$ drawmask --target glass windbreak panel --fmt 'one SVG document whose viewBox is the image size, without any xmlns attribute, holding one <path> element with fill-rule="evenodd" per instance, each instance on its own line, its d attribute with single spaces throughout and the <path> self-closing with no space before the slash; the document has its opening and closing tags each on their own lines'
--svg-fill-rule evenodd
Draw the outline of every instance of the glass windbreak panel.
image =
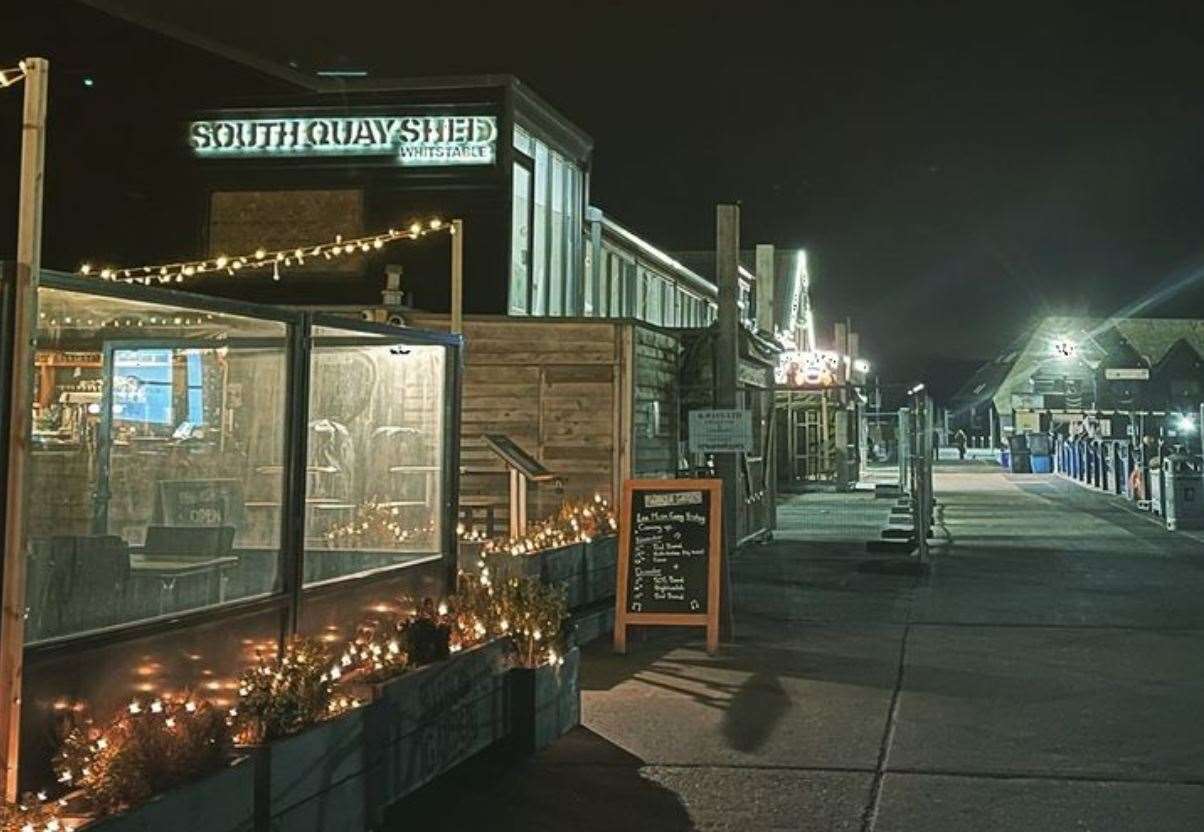
<svg viewBox="0 0 1204 832">
<path fill-rule="evenodd" d="M 279 590 L 280 537 L 286 410 L 286 327 L 283 323 L 46 288 L 39 289 L 39 319 L 27 523 L 27 642 L 37 642 L 212 606 Z"/>
<path fill-rule="evenodd" d="M 304 567 L 305 584 L 347 577 L 383 568 L 421 561 L 439 553 L 442 530 L 444 405 L 446 348 L 441 346 L 341 344 L 334 340 L 314 343 L 311 362 Z"/>
<path fill-rule="evenodd" d="M 511 267 L 511 277 L 509 293 L 509 309 L 511 314 L 524 314 L 528 312 L 531 256 L 530 210 L 531 204 L 531 173 L 525 166 L 515 163 L 513 170 Z"/>
</svg>

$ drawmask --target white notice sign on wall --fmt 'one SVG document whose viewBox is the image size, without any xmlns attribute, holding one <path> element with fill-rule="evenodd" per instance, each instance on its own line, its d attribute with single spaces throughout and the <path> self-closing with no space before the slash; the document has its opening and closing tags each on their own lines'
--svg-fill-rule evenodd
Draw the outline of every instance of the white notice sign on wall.
<svg viewBox="0 0 1204 832">
<path fill-rule="evenodd" d="M 689 449 L 693 453 L 741 452 L 750 453 L 754 452 L 751 422 L 751 412 L 747 410 L 694 410 L 689 412 Z"/>
</svg>

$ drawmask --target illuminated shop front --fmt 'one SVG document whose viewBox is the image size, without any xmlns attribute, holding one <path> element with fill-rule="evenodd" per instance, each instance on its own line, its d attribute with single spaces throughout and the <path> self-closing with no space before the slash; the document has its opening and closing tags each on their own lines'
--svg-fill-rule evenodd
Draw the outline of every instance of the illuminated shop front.
<svg viewBox="0 0 1204 832">
<path fill-rule="evenodd" d="M 558 509 L 562 498 L 613 497 L 622 478 L 636 472 L 674 472 L 679 464 L 673 378 L 658 370 L 656 389 L 625 382 L 640 362 L 671 361 L 681 348 L 676 335 L 653 330 L 703 329 L 715 318 L 715 285 L 589 205 L 592 140 L 513 77 L 492 76 L 442 80 L 352 82 L 340 94 L 312 94 L 290 105 L 201 112 L 179 128 L 178 141 L 201 184 L 196 215 L 205 218 L 202 237 L 209 257 L 302 239 L 351 239 L 441 218 L 462 220 L 464 330 L 469 342 L 463 430 L 464 494 L 495 518 L 508 516 L 504 461 L 483 447 L 481 435 L 502 432 L 547 466 L 561 486 L 533 492 L 533 520 Z M 384 321 L 407 321 L 428 329 L 450 328 L 450 249 L 440 237 L 345 258 L 306 257 L 276 280 L 268 272 L 230 282 L 221 272 L 188 277 L 200 292 L 246 297 Z M 655 414 L 637 398 L 656 399 Z"/>
</svg>

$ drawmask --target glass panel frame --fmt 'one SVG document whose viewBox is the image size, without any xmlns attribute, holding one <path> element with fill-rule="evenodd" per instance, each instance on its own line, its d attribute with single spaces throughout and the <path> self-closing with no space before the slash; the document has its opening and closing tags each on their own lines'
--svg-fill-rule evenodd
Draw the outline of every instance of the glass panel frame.
<svg viewBox="0 0 1204 832">
<path fill-rule="evenodd" d="M 510 284 L 508 294 L 508 313 L 515 315 L 526 315 L 532 312 L 533 222 L 534 211 L 533 198 L 533 174 L 530 163 L 516 159 L 512 167 L 511 236 Z"/>
<path fill-rule="evenodd" d="M 455 513 L 458 500 L 458 429 L 460 406 L 462 337 L 444 333 L 405 329 L 319 313 L 308 313 L 159 289 L 42 273 L 41 289 L 72 293 L 100 308 L 111 300 L 195 310 L 202 316 L 230 315 L 281 327 L 279 337 L 196 339 L 150 337 L 131 341 L 139 347 L 167 341 L 188 351 L 278 348 L 283 353 L 284 397 L 280 514 L 273 556 L 277 572 L 271 592 L 102 626 L 61 633 L 26 644 L 25 653 L 35 657 L 102 649 L 145 637 L 186 631 L 257 611 L 278 611 L 281 640 L 294 630 L 303 610 L 303 597 L 316 588 L 303 589 L 302 578 L 306 555 L 303 528 L 307 444 L 305 427 L 309 419 L 309 357 L 317 346 L 336 344 L 383 348 L 424 346 L 442 348 L 441 399 L 437 430 L 441 444 L 433 475 L 439 478 L 435 510 L 440 521 L 437 539 L 421 563 L 435 566 L 442 585 L 451 588 L 455 573 Z M 396 580 L 417 563 L 407 562 L 342 577 L 321 587 L 324 599 L 343 587 L 363 587 L 376 580 Z M 26 516 L 46 509 L 28 499 L 23 509 Z M 105 348 L 111 353 L 122 348 L 119 337 Z M 431 572 L 425 568 L 423 581 L 429 583 Z M 184 370 L 185 385 L 191 388 Z"/>
</svg>

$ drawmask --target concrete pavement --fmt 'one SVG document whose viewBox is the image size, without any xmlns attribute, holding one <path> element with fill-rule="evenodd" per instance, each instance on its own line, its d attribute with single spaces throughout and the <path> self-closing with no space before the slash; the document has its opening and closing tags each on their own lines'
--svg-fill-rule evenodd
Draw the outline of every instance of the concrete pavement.
<svg viewBox="0 0 1204 832">
<path fill-rule="evenodd" d="M 659 630 L 634 640 L 629 656 L 614 656 L 605 643 L 590 646 L 583 669 L 585 727 L 530 761 L 482 761 L 466 775 L 481 788 L 430 817 L 435 792 L 411 804 L 429 829 L 487 828 L 491 829 L 828 830 L 915 832 L 1070 830 L 1175 832 L 1204 829 L 1204 542 L 1185 535 L 1171 535 L 1113 499 L 1051 476 L 1010 476 L 987 464 L 951 464 L 938 467 L 939 535 L 929 574 L 920 578 L 902 571 L 895 556 L 867 554 L 864 544 L 884 525 L 890 502 L 864 494 L 791 496 L 779 511 L 781 530 L 773 544 L 745 550 L 733 564 L 738 637 L 717 658 L 705 655 L 699 634 Z"/>
</svg>

